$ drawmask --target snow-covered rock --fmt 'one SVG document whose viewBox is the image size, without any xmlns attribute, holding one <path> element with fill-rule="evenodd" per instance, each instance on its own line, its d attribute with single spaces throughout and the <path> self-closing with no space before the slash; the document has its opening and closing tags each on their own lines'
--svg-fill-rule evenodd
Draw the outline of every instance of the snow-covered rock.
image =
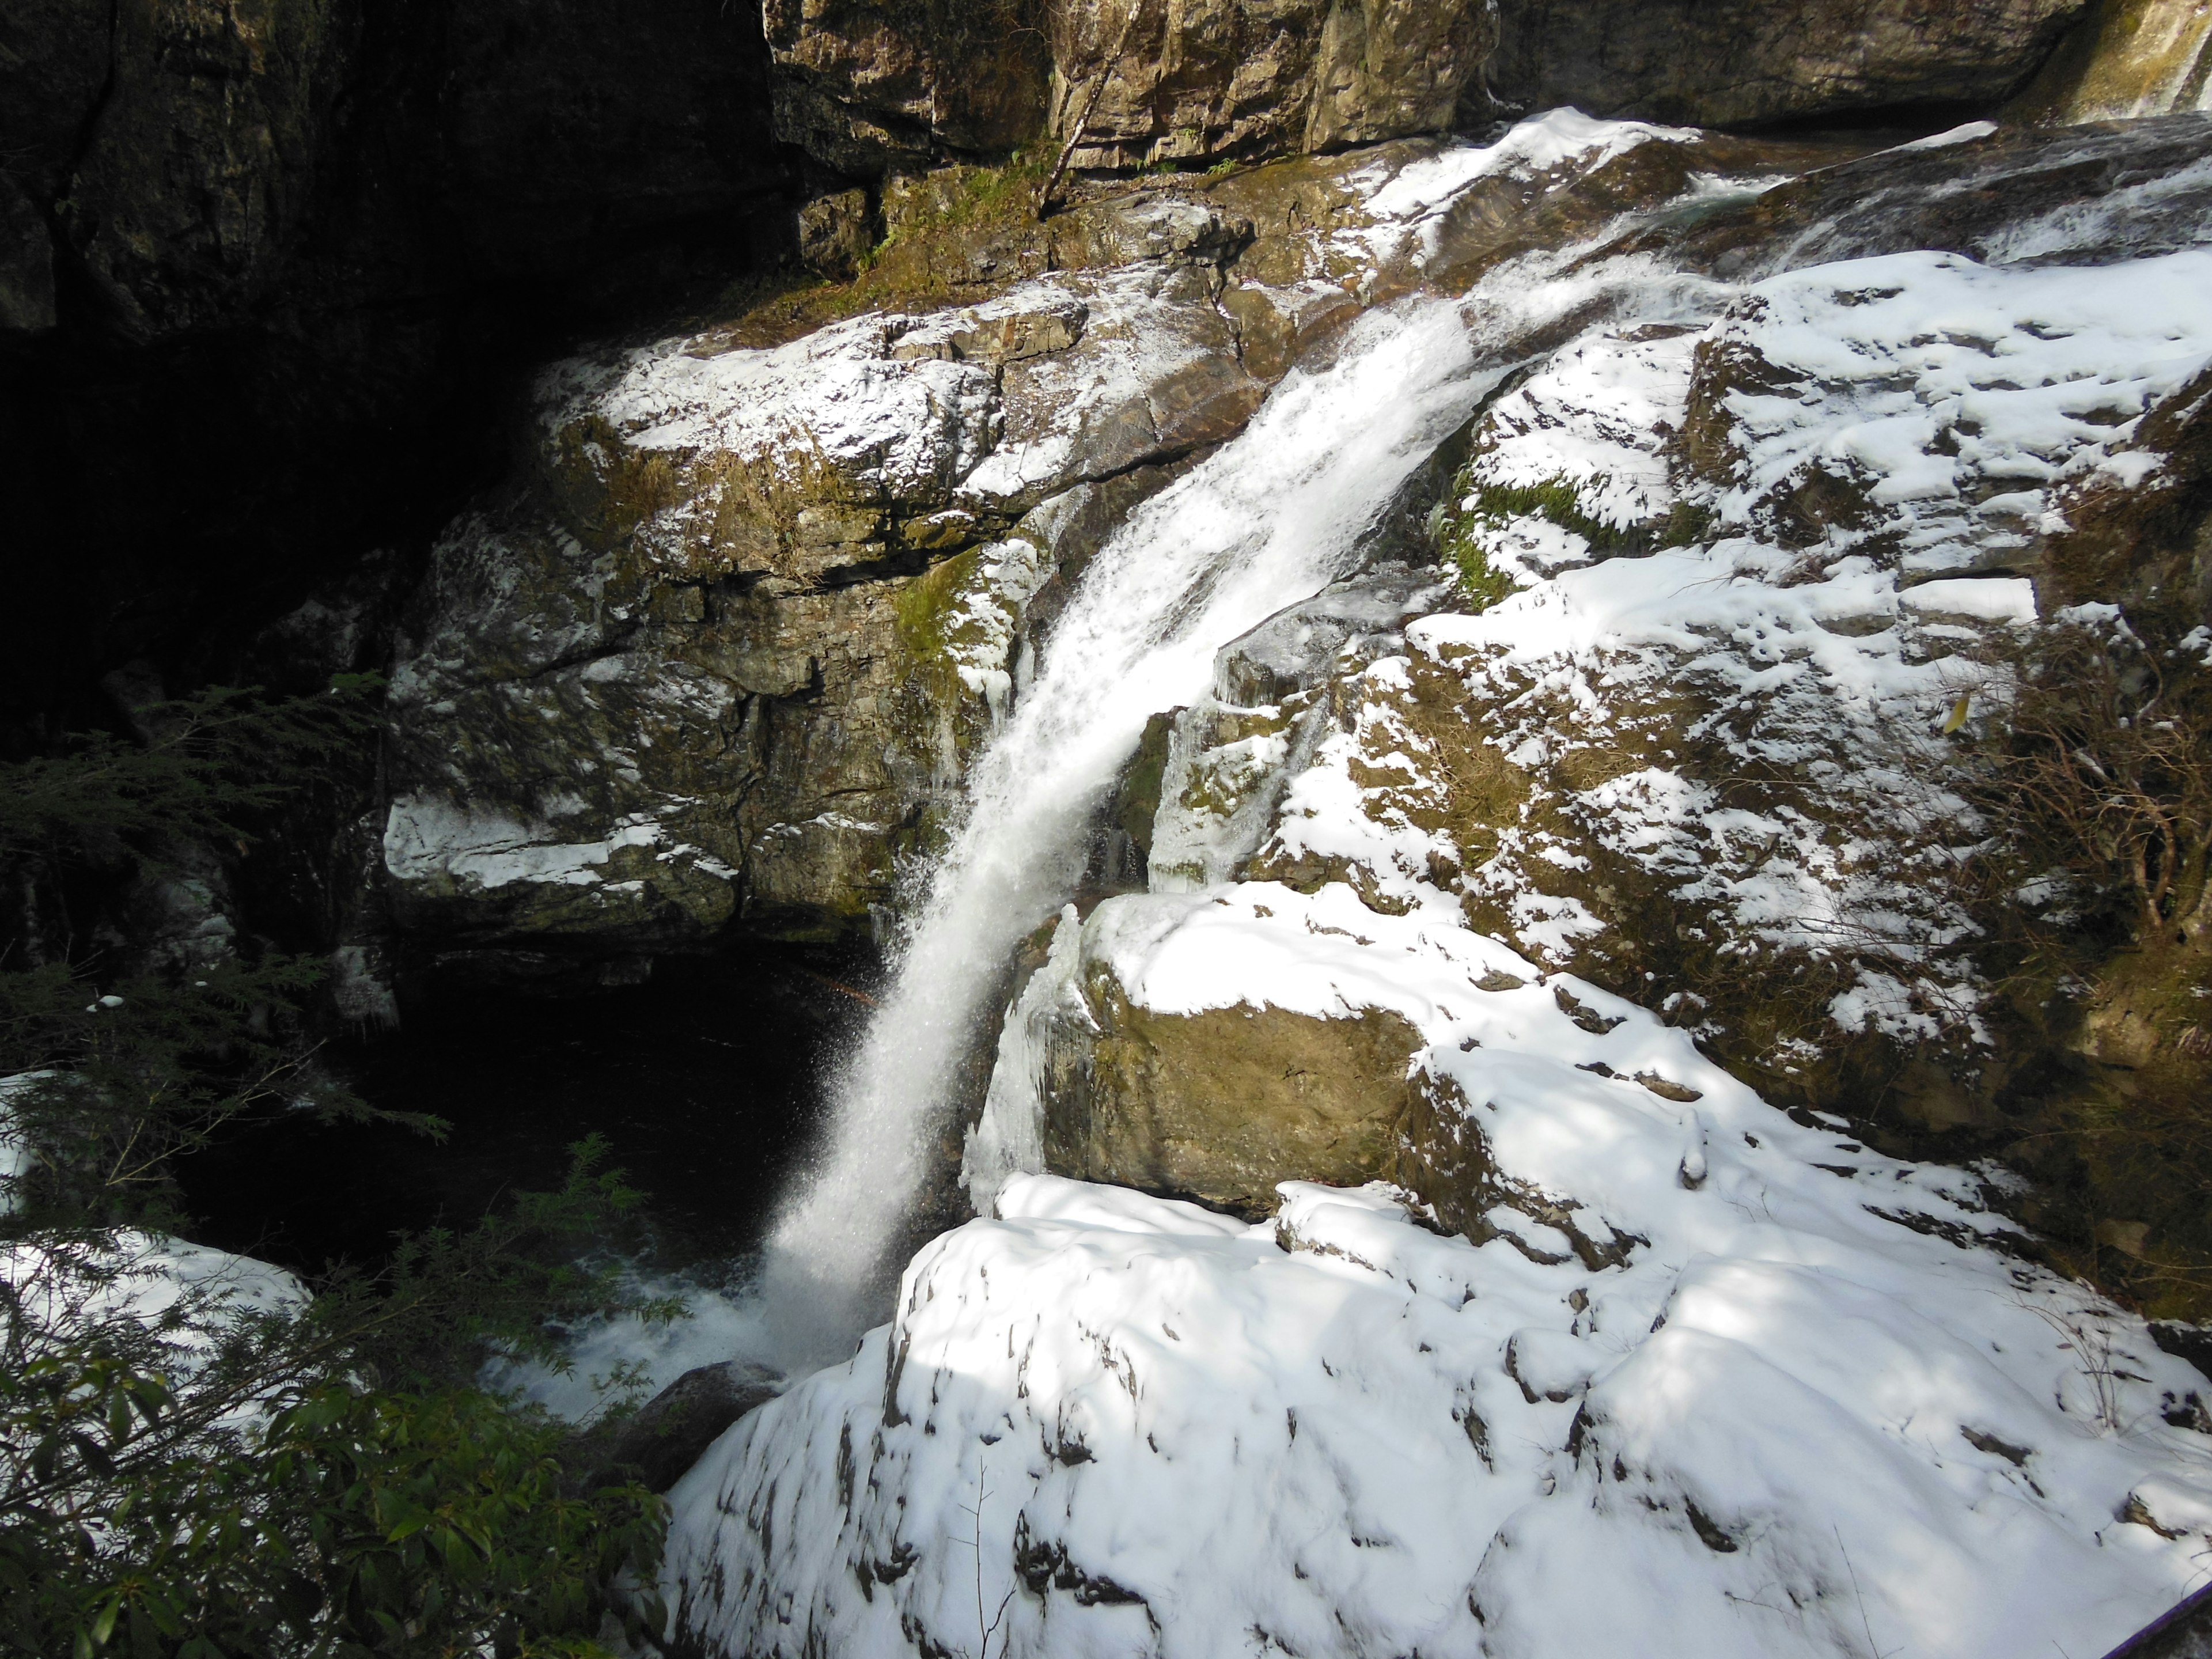
<svg viewBox="0 0 2212 1659">
<path fill-rule="evenodd" d="M 1499 1142 L 1554 1181 L 1601 1173 L 1608 1215 L 1650 1231 L 1626 1264 L 1595 1273 L 1499 1235 L 1480 1248 L 1424 1230 L 1399 1188 L 1287 1187 L 1279 1218 L 1249 1228 L 1191 1206 L 1041 1176 L 1011 1181 L 995 1214 L 939 1239 L 908 1270 L 895 1324 L 732 1431 L 677 1489 L 670 1568 L 690 1630 L 728 1653 L 1299 1654 L 1677 1655 L 2009 1655 L 2054 1639 L 2071 1652 L 2099 1652 L 2190 1587 L 2212 1474 L 2212 1443 L 2160 1422 L 2159 1408 L 2200 1381 L 2128 1321 L 2061 1282 L 1911 1223 L 1972 1228 L 1979 1218 L 1926 1173 L 1887 1164 L 1717 1085 L 1696 1113 L 1525 1050 L 1484 1060 Z M 1679 1172 L 1699 1141 L 1711 1172 L 1692 1190 Z"/>
</svg>

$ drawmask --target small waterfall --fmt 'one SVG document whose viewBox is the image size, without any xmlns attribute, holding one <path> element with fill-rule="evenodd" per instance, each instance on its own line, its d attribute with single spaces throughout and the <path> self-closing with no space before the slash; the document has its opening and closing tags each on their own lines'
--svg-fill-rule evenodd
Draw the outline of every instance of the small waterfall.
<svg viewBox="0 0 2212 1659">
<path fill-rule="evenodd" d="M 2062 123 L 2126 118 L 2212 109 L 2212 4 L 2206 0 L 2106 0 L 2024 97 L 2025 112 Z"/>
<path fill-rule="evenodd" d="M 1344 573 L 1359 538 L 1412 473 L 1470 412 L 1495 374 L 1481 374 L 1461 306 L 1424 299 L 1370 314 L 1356 326 L 1334 368 L 1285 381 L 1244 434 L 1135 513 L 1093 561 L 1043 650 L 1036 677 L 972 769 L 966 811 L 934 870 L 898 957 L 893 988 L 833 1086 L 830 1133 L 815 1168 L 787 1202 L 770 1239 L 763 1290 L 787 1353 L 825 1355 L 872 1318 L 877 1276 L 915 1192 L 921 1137 L 942 1120 L 949 1079 L 992 1010 L 987 1002 L 1016 945 L 1065 903 L 1083 873 L 1091 819 L 1154 712 L 1188 702 L 1206 690 L 1218 647 Z"/>
</svg>

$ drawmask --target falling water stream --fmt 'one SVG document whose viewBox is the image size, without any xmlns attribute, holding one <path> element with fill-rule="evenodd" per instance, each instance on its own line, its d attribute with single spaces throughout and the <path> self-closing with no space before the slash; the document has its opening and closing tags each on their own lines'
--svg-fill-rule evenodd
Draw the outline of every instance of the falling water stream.
<svg viewBox="0 0 2212 1659">
<path fill-rule="evenodd" d="M 1355 328 L 1333 368 L 1285 381 L 1244 434 L 1135 512 L 1090 565 L 1042 652 L 1039 672 L 972 769 L 966 805 L 896 951 L 891 990 L 833 1083 L 825 1141 L 817 1158 L 783 1204 L 769 1237 L 761 1285 L 781 1358 L 827 1358 L 882 1313 L 880 1275 L 921 1176 L 921 1141 L 950 1106 L 949 1088 L 1015 946 L 1069 898 L 1083 872 L 1092 819 L 1153 713 L 1189 702 L 1205 689 L 1219 647 L 1346 573 L 1360 538 L 1412 474 L 1468 415 L 1495 374 L 1481 374 L 1460 307 L 1429 299 L 1371 313 Z"/>
</svg>

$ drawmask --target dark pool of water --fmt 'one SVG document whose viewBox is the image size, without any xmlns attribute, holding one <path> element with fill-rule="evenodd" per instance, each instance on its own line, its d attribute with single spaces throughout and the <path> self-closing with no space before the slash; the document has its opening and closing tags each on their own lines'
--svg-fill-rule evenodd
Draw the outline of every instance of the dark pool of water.
<svg viewBox="0 0 2212 1659">
<path fill-rule="evenodd" d="M 376 1106 L 437 1114 L 453 1125 L 442 1145 L 389 1126 L 325 1125 L 293 1115 L 243 1127 L 181 1169 L 196 1239 L 312 1273 L 338 1259 L 371 1265 L 388 1252 L 396 1231 L 470 1224 L 512 1191 L 557 1186 L 572 1143 L 597 1131 L 634 1184 L 648 1193 L 653 1255 L 665 1266 L 740 1255 L 756 1244 L 776 1194 L 811 1146 L 824 1072 L 867 1012 L 850 988 L 854 969 L 793 954 L 758 953 L 706 962 L 662 961 L 650 983 L 560 1001 L 493 994 L 407 1010 L 399 1032 L 326 1051 L 332 1066 Z"/>
</svg>

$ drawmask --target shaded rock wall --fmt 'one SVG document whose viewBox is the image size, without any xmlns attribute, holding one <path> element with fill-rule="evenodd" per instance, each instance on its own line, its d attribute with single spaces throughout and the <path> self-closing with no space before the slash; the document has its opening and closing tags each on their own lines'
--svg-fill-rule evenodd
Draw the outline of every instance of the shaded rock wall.
<svg viewBox="0 0 2212 1659">
<path fill-rule="evenodd" d="M 649 28 L 626 6 L 285 0 L 233 6 L 166 0 L 137 6 L 30 4 L 0 19 L 0 458 L 20 531 L 6 548 L 15 590 L 51 623 L 14 662 L 6 700 L 18 711 L 68 702 L 76 678 L 149 650 L 185 677 L 231 674 L 241 638 L 377 540 L 422 533 L 482 471 L 513 358 L 745 264 L 784 234 L 775 204 L 787 168 L 768 130 L 766 46 L 750 16 L 701 0 L 659 6 Z"/>
<path fill-rule="evenodd" d="M 1711 125 L 1732 125 L 1923 106 L 1985 106 L 2010 94 L 2032 76 L 2085 6 L 2085 0 L 1942 0 L 1936 5 L 1888 0 L 1838 5 L 1794 0 L 1736 0 L 1717 6 L 1693 0 L 1589 4 L 1573 0 L 1502 0 L 1499 43 L 1486 75 L 1490 94 L 1508 106 L 1536 111 L 1565 102 L 1594 114 Z"/>
</svg>

